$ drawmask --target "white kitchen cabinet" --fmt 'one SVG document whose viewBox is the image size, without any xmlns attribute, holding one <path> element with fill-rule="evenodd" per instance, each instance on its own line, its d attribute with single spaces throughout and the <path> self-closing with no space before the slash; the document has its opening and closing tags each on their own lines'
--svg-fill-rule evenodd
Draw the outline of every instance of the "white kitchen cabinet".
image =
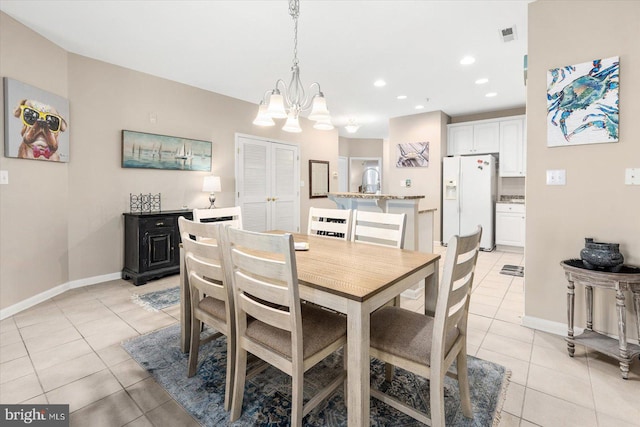
<svg viewBox="0 0 640 427">
<path fill-rule="evenodd" d="M 522 177 L 526 176 L 526 149 L 525 126 L 525 117 L 512 118 L 514 119 L 500 121 L 500 147 L 499 152 L 500 160 L 499 173 L 500 177 Z"/>
<path fill-rule="evenodd" d="M 495 120 L 481 120 L 483 121 L 470 122 L 448 125 L 448 155 L 469 155 L 499 153 L 499 134 L 500 132 L 499 121 Z"/>
<path fill-rule="evenodd" d="M 496 244 L 513 246 L 524 247 L 525 243 L 525 204 L 501 203 L 496 203 Z"/>
</svg>

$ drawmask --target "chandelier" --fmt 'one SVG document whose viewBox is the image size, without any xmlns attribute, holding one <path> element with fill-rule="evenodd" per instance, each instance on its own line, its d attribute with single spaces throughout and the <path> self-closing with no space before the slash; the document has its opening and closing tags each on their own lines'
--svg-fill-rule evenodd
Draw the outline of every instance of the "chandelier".
<svg viewBox="0 0 640 427">
<path fill-rule="evenodd" d="M 299 0 L 289 0 L 289 13 L 294 22 L 294 43 L 292 73 L 291 79 L 288 85 L 281 79 L 277 80 L 274 89 L 266 91 L 259 105 L 258 113 L 252 124 L 263 126 L 275 126 L 273 119 L 287 119 L 282 129 L 287 132 L 300 133 L 301 129 L 299 123 L 299 116 L 301 112 L 311 109 L 308 119 L 315 121 L 314 128 L 321 130 L 330 130 L 334 128 L 331 122 L 331 117 L 326 105 L 326 100 L 319 84 L 315 81 L 309 86 L 309 92 L 316 88 L 317 92 L 311 96 L 305 92 L 300 76 L 297 53 L 297 42 L 299 7 Z"/>
</svg>

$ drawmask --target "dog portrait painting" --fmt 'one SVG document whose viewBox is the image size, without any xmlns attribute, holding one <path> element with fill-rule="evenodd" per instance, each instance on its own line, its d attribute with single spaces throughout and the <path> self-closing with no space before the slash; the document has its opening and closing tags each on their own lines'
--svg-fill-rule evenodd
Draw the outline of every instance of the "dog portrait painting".
<svg viewBox="0 0 640 427">
<path fill-rule="evenodd" d="M 5 147 L 5 156 L 19 158 L 55 162 L 69 162 L 69 144 L 68 129 L 69 105 L 67 99 L 9 78 L 5 78 Z"/>
</svg>

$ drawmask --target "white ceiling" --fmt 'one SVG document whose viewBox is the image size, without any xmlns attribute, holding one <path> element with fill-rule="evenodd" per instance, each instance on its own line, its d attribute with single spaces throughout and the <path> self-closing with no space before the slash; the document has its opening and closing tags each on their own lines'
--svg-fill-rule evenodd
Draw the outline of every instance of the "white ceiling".
<svg viewBox="0 0 640 427">
<path fill-rule="evenodd" d="M 527 7 L 530 0 L 474 1 L 336 1 L 302 0 L 300 7 L 298 54 L 303 84 L 320 83 L 336 126 L 340 126 L 340 135 L 358 138 L 387 138 L 389 118 L 437 110 L 453 116 L 524 106 L 523 58 L 527 50 Z M 230 1 L 176 1 L 162 0 L 115 1 L 1 0 L 0 10 L 70 52 L 176 81 L 257 104 L 278 78 L 289 81 L 293 47 L 293 25 L 286 0 Z M 498 30 L 514 25 L 517 30 L 517 40 L 505 44 Z M 351 117 L 363 124 L 356 134 L 347 134 L 343 127 Z M 460 58 L 473 55 L 477 62 L 468 66 L 459 65 Z M 375 88 L 372 83 L 382 77 L 388 84 L 382 88 Z M 481 86 L 473 83 L 482 76 L 490 82 Z M 484 97 L 487 92 L 498 92 L 494 98 Z M 396 100 L 397 95 L 408 95 L 406 100 Z M 424 110 L 415 110 L 417 103 L 425 106 Z"/>
</svg>

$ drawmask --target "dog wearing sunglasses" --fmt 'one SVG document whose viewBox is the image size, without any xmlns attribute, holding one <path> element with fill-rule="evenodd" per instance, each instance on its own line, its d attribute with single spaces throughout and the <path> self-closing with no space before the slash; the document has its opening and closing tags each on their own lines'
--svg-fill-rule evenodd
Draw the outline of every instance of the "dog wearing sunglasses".
<svg viewBox="0 0 640 427">
<path fill-rule="evenodd" d="M 60 161 L 58 151 L 58 138 L 60 133 L 65 131 L 67 127 L 66 120 L 51 106 L 35 100 L 26 100 L 22 100 L 14 112 L 14 116 L 21 119 L 23 123 L 21 133 L 23 140 L 18 151 L 18 158 L 33 159 L 55 161 Z"/>
</svg>

